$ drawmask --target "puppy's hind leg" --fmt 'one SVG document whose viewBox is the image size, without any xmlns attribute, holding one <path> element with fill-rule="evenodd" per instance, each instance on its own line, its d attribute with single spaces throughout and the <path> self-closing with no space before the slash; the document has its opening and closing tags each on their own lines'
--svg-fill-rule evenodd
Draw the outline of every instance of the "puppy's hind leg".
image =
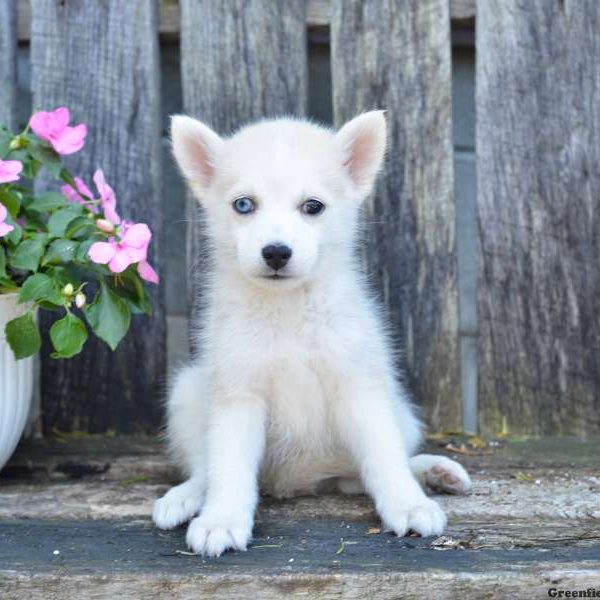
<svg viewBox="0 0 600 600">
<path fill-rule="evenodd" d="M 409 462 L 412 472 L 422 485 L 430 488 L 434 491 L 460 495 L 466 494 L 471 490 L 472 486 L 471 480 L 465 469 L 457 462 L 446 457 L 427 454 L 420 454 L 410 458 Z"/>
<path fill-rule="evenodd" d="M 181 371 L 176 377 L 168 401 L 168 416 L 167 435 L 171 453 L 188 478 L 185 482 L 172 488 L 161 498 L 156 500 L 152 517 L 156 526 L 162 529 L 171 529 L 188 521 L 199 512 L 202 507 L 206 489 L 205 470 L 205 440 L 206 420 L 205 379 L 202 366 L 190 366 Z"/>
</svg>

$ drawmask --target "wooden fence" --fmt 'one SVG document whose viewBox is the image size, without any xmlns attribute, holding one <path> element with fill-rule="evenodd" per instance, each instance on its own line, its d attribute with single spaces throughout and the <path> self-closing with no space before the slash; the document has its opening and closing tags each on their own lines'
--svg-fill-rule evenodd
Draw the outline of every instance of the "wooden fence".
<svg viewBox="0 0 600 600">
<path fill-rule="evenodd" d="M 3 0 L 0 10 L 0 117 L 9 118 L 14 102 L 16 40 L 30 29 L 34 105 L 47 108 L 65 104 L 90 125 L 89 148 L 70 162 L 74 172 L 88 174 L 100 163 L 118 191 L 124 212 L 146 220 L 159 233 L 162 226 L 162 205 L 170 199 L 160 197 L 159 124 L 159 31 L 180 31 L 184 109 L 226 134 L 252 118 L 285 114 L 305 115 L 308 80 L 306 22 L 330 28 L 334 117 L 337 125 L 361 111 L 374 108 L 388 109 L 390 141 L 386 170 L 367 209 L 366 254 L 393 326 L 403 343 L 417 401 L 434 429 L 474 429 L 476 415 L 481 430 L 553 434 L 600 432 L 600 139 L 600 45 L 595 34 L 600 28 L 600 4 L 595 0 L 481 0 L 476 4 L 463 0 L 188 0 L 160 5 L 152 0 L 32 0 L 31 5 Z M 156 292 L 154 318 L 139 322 L 115 356 L 95 344 L 79 359 L 63 363 L 42 358 L 43 403 L 47 428 L 133 431 L 157 428 L 165 364 L 163 291 Z M 472 17 L 477 14 L 477 196 L 474 203 L 476 241 L 457 240 L 453 174 L 450 17 Z M 455 250 L 475 244 L 479 252 L 478 286 L 466 284 L 459 305 L 458 280 L 468 275 Z M 202 232 L 190 225 L 188 261 L 195 262 Z M 160 251 L 170 242 L 158 236 L 154 261 L 160 265 Z"/>
</svg>

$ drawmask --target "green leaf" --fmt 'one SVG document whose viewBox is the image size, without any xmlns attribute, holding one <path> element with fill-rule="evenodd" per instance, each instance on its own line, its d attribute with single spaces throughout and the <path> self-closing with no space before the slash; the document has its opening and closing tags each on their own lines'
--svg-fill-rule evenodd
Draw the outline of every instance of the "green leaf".
<svg viewBox="0 0 600 600">
<path fill-rule="evenodd" d="M 43 254 L 47 238 L 47 234 L 38 234 L 34 237 L 26 240 L 20 243 L 9 261 L 11 268 L 33 271 L 37 270 L 41 258 Z"/>
<path fill-rule="evenodd" d="M 52 264 L 56 264 L 70 262 L 74 259 L 75 254 L 79 245 L 78 241 L 66 239 L 55 239 L 50 245 L 42 261 L 42 265 Z"/>
<path fill-rule="evenodd" d="M 1 245 L 0 248 L 0 279 L 7 278 L 8 276 L 6 270 L 6 254 L 4 249 Z"/>
<path fill-rule="evenodd" d="M 18 286 L 8 278 L 4 278 L 0 277 L 0 294 L 7 293 L 12 293 L 19 292 Z"/>
<path fill-rule="evenodd" d="M 60 157 L 53 149 L 40 143 L 36 140 L 28 145 L 28 152 L 38 161 L 55 177 L 59 177 L 62 169 L 62 165 Z"/>
<path fill-rule="evenodd" d="M 53 213 L 48 222 L 48 231 L 51 237 L 63 237 L 69 224 L 75 219 L 80 216 L 83 210 L 83 207 L 79 205 L 71 205 L 62 209 L 61 209 L 54 213 Z"/>
<path fill-rule="evenodd" d="M 5 328 L 6 338 L 17 360 L 31 356 L 37 353 L 41 347 L 41 339 L 32 310 L 24 315 L 8 322 Z"/>
<path fill-rule="evenodd" d="M 95 334 L 103 340 L 110 346 L 112 350 L 115 350 L 121 340 L 128 331 L 131 319 L 131 314 L 126 302 L 122 299 L 113 291 L 103 284 L 93 303 L 89 305 L 85 310 L 85 314 L 88 321 Z"/>
<path fill-rule="evenodd" d="M 15 193 L 8 189 L 4 188 L 0 188 L 0 202 L 5 206 L 12 218 L 17 218 L 21 204 L 20 201 L 19 194 Z"/>
<path fill-rule="evenodd" d="M 51 356 L 54 358 L 70 358 L 79 353 L 82 349 L 88 336 L 87 330 L 83 321 L 68 311 L 65 317 L 55 322 L 50 329 L 50 337 L 53 345 L 56 351 Z"/>
<path fill-rule="evenodd" d="M 76 183 L 73 177 L 66 168 L 63 168 L 60 173 L 60 179 L 61 179 L 66 183 L 67 183 L 73 187 L 76 187 Z"/>
<path fill-rule="evenodd" d="M 4 236 L 3 240 L 7 240 L 9 242 L 13 245 L 18 244 L 22 238 L 23 232 L 22 228 L 18 224 L 13 221 L 9 219 L 9 220 L 5 221 L 14 227 L 14 228 L 8 235 Z"/>
<path fill-rule="evenodd" d="M 112 287 L 120 296 L 126 300 L 133 314 L 152 314 L 152 306 L 147 289 L 140 277 L 135 267 L 131 267 L 121 274 L 117 283 L 111 283 Z"/>
<path fill-rule="evenodd" d="M 30 213 L 27 209 L 21 213 L 21 217 L 20 222 L 23 223 L 25 229 L 29 231 L 45 232 L 47 228 L 46 227 L 46 223 L 43 218 L 43 213 L 39 213 L 32 211 Z"/>
<path fill-rule="evenodd" d="M 38 211 L 42 213 L 55 210 L 66 206 L 66 200 L 64 196 L 57 192 L 49 192 L 38 196 L 27 206 L 28 210 Z"/>
<path fill-rule="evenodd" d="M 66 229 L 65 236 L 69 238 L 78 238 L 87 237 L 96 230 L 95 221 L 86 216 L 81 216 L 73 220 Z"/>
<path fill-rule="evenodd" d="M 74 259 L 76 262 L 85 263 L 89 263 L 90 259 L 88 255 L 90 247 L 94 244 L 96 240 L 86 240 L 80 243 L 76 251 Z"/>
<path fill-rule="evenodd" d="M 28 159 L 24 158 L 19 158 L 23 163 L 24 167 L 22 173 L 23 177 L 30 179 L 34 179 L 38 174 L 40 170 L 41 166 L 40 162 L 32 158 Z M 12 155 L 10 159 L 14 158 Z"/>
<path fill-rule="evenodd" d="M 58 283 L 54 281 L 51 277 L 42 273 L 36 273 L 26 279 L 21 288 L 19 299 L 19 303 L 30 301 L 44 301 L 49 302 L 55 305 L 62 305 L 64 301 Z"/>
<path fill-rule="evenodd" d="M 4 127 L 0 127 L 0 159 L 5 159 L 10 151 L 10 143 L 13 137 L 13 133 Z"/>
</svg>

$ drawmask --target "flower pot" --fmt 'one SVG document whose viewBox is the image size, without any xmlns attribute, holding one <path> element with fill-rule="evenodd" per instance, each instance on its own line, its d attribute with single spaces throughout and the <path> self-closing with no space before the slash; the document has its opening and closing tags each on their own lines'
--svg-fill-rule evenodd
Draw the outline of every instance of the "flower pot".
<svg viewBox="0 0 600 600">
<path fill-rule="evenodd" d="M 11 349 L 6 341 L 5 328 L 7 322 L 25 313 L 31 307 L 27 304 L 17 304 L 18 294 L 0 294 L 0 470 L 4 466 L 12 454 L 19 441 L 25 427 L 30 408 L 33 388 L 33 357 L 16 361 Z"/>
</svg>

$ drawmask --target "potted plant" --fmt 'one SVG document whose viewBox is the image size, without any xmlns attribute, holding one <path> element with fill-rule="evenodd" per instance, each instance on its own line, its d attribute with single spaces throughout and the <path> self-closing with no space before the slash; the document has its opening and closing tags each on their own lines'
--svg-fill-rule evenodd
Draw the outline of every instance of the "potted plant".
<svg viewBox="0 0 600 600">
<path fill-rule="evenodd" d="M 146 282 L 158 283 L 158 276 L 148 261 L 148 250 L 152 235 L 148 225 L 125 220 L 118 212 L 115 193 L 99 168 L 93 175 L 95 193 L 81 177 L 74 177 L 63 165 L 61 157 L 82 150 L 88 130 L 83 123 L 71 127 L 69 109 L 62 107 L 50 112 L 36 112 L 24 132 L 17 135 L 0 126 L 0 470 L 9 458 L 22 433 L 28 412 L 33 384 L 31 357 L 40 350 L 42 341 L 36 318 L 38 311 L 56 312 L 58 317 L 48 331 L 54 359 L 67 359 L 79 353 L 91 332 L 103 340 L 114 350 L 128 330 L 132 314 L 151 312 Z M 58 182 L 55 190 L 41 190 L 35 179 L 44 171 Z"/>
</svg>

